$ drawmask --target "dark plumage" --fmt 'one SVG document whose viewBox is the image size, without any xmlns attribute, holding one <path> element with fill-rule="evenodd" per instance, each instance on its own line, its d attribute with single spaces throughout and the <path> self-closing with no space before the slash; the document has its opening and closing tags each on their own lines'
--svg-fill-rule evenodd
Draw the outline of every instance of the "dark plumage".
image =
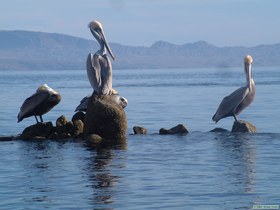
<svg viewBox="0 0 280 210">
<path fill-rule="evenodd" d="M 246 86 L 240 88 L 235 91 L 228 96 L 225 97 L 220 104 L 218 109 L 212 118 L 212 120 L 216 122 L 216 123 L 221 119 L 229 116 L 233 116 L 235 119 L 235 121 L 238 121 L 236 116 L 240 114 L 243 110 L 251 104 L 255 97 L 255 84 L 253 79 L 252 78 L 252 66 L 253 58 L 249 55 L 247 55 L 244 60 L 244 67 L 246 76 L 246 80 L 247 82 Z"/>
<path fill-rule="evenodd" d="M 25 118 L 27 118 L 31 116 L 35 116 L 37 123 L 39 122 L 37 118 L 38 115 L 39 116 L 42 123 L 43 122 L 42 115 L 43 115 L 48 112 L 56 105 L 60 102 L 61 98 L 60 94 L 45 84 L 40 86 L 34 94 L 26 99 L 23 103 L 20 109 L 20 111 L 18 115 L 18 122 L 22 121 Z"/>
</svg>

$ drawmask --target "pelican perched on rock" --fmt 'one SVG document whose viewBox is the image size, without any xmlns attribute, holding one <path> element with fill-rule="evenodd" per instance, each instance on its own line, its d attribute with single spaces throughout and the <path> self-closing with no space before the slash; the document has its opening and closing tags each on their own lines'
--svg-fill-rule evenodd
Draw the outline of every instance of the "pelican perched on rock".
<svg viewBox="0 0 280 210">
<path fill-rule="evenodd" d="M 41 121 L 42 122 L 43 122 L 42 115 L 43 115 L 48 112 L 56 105 L 60 102 L 61 98 L 60 94 L 56 91 L 51 88 L 46 84 L 39 86 L 36 92 L 25 100 L 20 109 L 20 111 L 18 115 L 18 122 L 22 121 L 25 118 L 27 118 L 31 116 L 35 116 L 37 123 L 39 123 L 37 116 L 39 116 Z"/>
<path fill-rule="evenodd" d="M 114 101 L 118 104 L 124 109 L 128 104 L 128 100 L 125 98 L 120 96 L 115 89 L 112 89 L 112 94 L 110 95 Z M 92 95 L 89 95 L 85 97 L 80 101 L 80 103 L 75 110 L 76 111 L 81 111 L 85 112 L 87 111 L 87 107 L 88 101 L 91 96 Z"/>
<path fill-rule="evenodd" d="M 96 94 L 101 95 L 107 95 L 111 94 L 112 86 L 112 67 L 111 62 L 108 55 L 107 54 L 107 50 L 114 61 L 115 58 L 108 44 L 103 31 L 103 28 L 100 22 L 96 21 L 93 21 L 89 23 L 89 27 L 91 32 L 100 45 L 100 49 L 94 54 L 90 53 L 89 54 L 87 58 L 87 73 L 90 83 Z"/>
<path fill-rule="evenodd" d="M 229 116 L 233 116 L 236 122 L 237 121 L 237 115 L 241 113 L 245 108 L 249 106 L 254 99 L 255 97 L 255 84 L 253 79 L 252 78 L 252 65 L 253 59 L 250 55 L 246 55 L 244 59 L 244 69 L 245 71 L 247 84 L 243 87 L 241 87 L 223 99 L 218 108 L 218 109 L 212 118 L 212 120 L 216 122 L 216 123 L 221 119 Z"/>
</svg>

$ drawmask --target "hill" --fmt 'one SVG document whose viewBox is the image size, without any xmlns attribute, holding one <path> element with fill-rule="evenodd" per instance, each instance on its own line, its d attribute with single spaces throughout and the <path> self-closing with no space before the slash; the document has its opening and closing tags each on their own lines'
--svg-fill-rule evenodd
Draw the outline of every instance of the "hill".
<svg viewBox="0 0 280 210">
<path fill-rule="evenodd" d="M 177 45 L 162 41 L 158 41 L 149 47 L 139 46 L 127 46 L 115 43 L 109 43 L 117 59 L 113 63 L 113 68 L 117 69 L 142 68 L 189 68 L 212 67 L 225 67 L 238 66 L 242 65 L 242 59 L 247 54 L 251 54 L 254 58 L 254 62 L 256 66 L 280 66 L 280 44 L 266 45 L 261 45 L 254 47 L 218 47 L 203 41 L 181 45 Z M 6 69 L 29 70 L 52 69 L 56 70 L 63 69 L 84 69 L 86 58 L 89 52 L 96 52 L 99 46 L 94 39 L 89 40 L 71 36 L 59 34 L 15 30 L 17 31 L 0 31 L 0 70 Z"/>
</svg>

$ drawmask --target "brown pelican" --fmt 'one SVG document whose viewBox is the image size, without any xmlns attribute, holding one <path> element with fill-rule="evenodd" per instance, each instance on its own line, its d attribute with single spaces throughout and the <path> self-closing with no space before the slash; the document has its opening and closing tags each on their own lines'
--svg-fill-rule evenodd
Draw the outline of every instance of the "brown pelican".
<svg viewBox="0 0 280 210">
<path fill-rule="evenodd" d="M 253 79 L 252 78 L 252 65 L 253 59 L 250 55 L 246 55 L 244 59 L 244 68 L 246 76 L 246 80 L 247 82 L 246 86 L 240 88 L 235 91 L 228 96 L 225 97 L 220 104 L 215 114 L 211 119 L 217 123 L 220 119 L 230 116 L 233 116 L 235 119 L 235 121 L 238 121 L 236 115 L 240 114 L 245 108 L 249 106 L 254 99 L 255 97 L 255 84 Z"/>
<path fill-rule="evenodd" d="M 36 92 L 25 100 L 20 109 L 20 111 L 18 115 L 18 122 L 22 121 L 25 118 L 27 118 L 31 116 L 35 116 L 37 123 L 39 123 L 37 116 L 39 116 L 41 121 L 42 122 L 43 122 L 42 115 L 48 112 L 49 111 L 56 105 L 60 102 L 61 98 L 60 94 L 48 86 L 48 85 L 44 84 L 44 85 L 39 86 Z"/>
<path fill-rule="evenodd" d="M 126 98 L 122 97 L 118 94 L 116 90 L 112 89 L 112 94 L 110 95 L 114 101 L 118 104 L 124 109 L 128 104 L 128 100 Z M 80 101 L 80 103 L 75 110 L 76 111 L 81 111 L 86 112 L 87 108 L 87 104 L 89 99 L 91 96 L 92 95 L 89 95 L 85 97 Z"/>
<path fill-rule="evenodd" d="M 107 54 L 106 55 L 106 50 L 108 51 L 114 61 L 114 56 L 106 40 L 101 23 L 97 21 L 93 21 L 89 23 L 89 27 L 91 32 L 96 39 L 100 45 L 100 49 L 94 54 L 90 53 L 89 54 L 87 58 L 87 72 L 88 78 L 92 87 L 97 94 L 100 95 L 106 95 L 111 94 L 112 86 L 112 67 L 111 62 Z"/>
</svg>

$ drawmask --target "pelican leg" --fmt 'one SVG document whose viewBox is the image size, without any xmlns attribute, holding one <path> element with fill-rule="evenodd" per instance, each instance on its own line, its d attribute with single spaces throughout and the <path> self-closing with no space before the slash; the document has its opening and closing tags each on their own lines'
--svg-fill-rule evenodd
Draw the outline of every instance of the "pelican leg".
<svg viewBox="0 0 280 210">
<path fill-rule="evenodd" d="M 41 122 L 43 122 L 43 119 L 41 114 L 40 117 Z"/>
<path fill-rule="evenodd" d="M 234 113 L 233 117 L 234 115 L 235 121 L 238 121 L 237 117 Z"/>
<path fill-rule="evenodd" d="M 34 115 L 36 120 L 37 124 L 39 123 L 38 119 L 36 115 Z"/>
</svg>

